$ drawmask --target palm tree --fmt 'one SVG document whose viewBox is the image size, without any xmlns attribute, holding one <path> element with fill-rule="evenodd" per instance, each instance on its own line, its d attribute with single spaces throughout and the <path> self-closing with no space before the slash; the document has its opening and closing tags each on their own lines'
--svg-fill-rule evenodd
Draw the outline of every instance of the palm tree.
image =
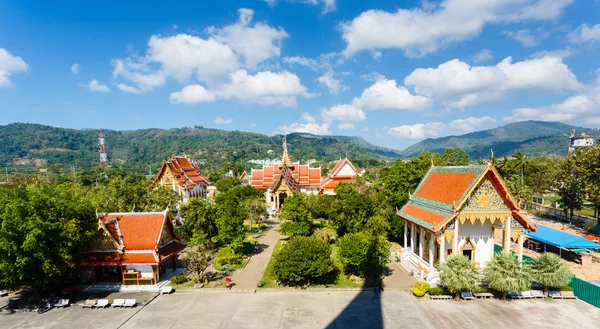
<svg viewBox="0 0 600 329">
<path fill-rule="evenodd" d="M 449 292 L 457 294 L 455 295 L 458 299 L 458 294 L 462 291 L 475 291 L 479 282 L 479 277 L 477 272 L 473 267 L 471 262 L 465 255 L 455 255 L 447 258 L 445 262 L 439 265 L 440 277 L 441 283 L 447 288 Z"/>
<path fill-rule="evenodd" d="M 572 272 L 566 263 L 557 255 L 553 253 L 545 253 L 535 258 L 531 265 L 531 271 L 534 280 L 543 285 L 545 289 L 550 288 L 558 288 L 567 285 L 570 281 L 572 276 Z"/>
<path fill-rule="evenodd" d="M 502 160 L 498 161 L 497 162 L 496 167 L 502 175 L 503 176 L 508 176 L 513 169 L 512 166 L 512 164 L 508 158 L 509 157 L 503 157 Z"/>
<path fill-rule="evenodd" d="M 528 289 L 530 286 L 530 277 L 529 268 L 526 266 L 521 266 L 517 258 L 513 254 L 503 252 L 495 254 L 492 259 L 488 262 L 484 272 L 485 281 L 487 281 L 492 289 L 502 292 L 503 296 L 503 299 L 506 299 L 507 293 L 511 291 L 520 291 Z"/>
<path fill-rule="evenodd" d="M 523 177 L 524 171 L 525 171 L 528 165 L 529 161 L 529 156 L 528 156 L 521 152 L 518 152 L 512 156 L 513 160 L 512 159 L 513 165 L 513 170 L 520 170 L 520 173 L 522 179 Z"/>
</svg>

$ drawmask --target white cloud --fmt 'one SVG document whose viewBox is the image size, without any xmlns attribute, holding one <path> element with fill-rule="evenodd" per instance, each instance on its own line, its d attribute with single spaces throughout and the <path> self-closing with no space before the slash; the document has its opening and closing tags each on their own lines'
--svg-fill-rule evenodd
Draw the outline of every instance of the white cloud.
<svg viewBox="0 0 600 329">
<path fill-rule="evenodd" d="M 302 85 L 299 78 L 294 74 L 287 71 L 277 72 L 266 71 L 257 73 L 253 76 L 244 70 L 238 70 L 230 76 L 231 83 L 220 86 L 214 92 L 224 98 L 236 98 L 242 101 L 255 103 L 265 105 L 278 105 L 292 107 L 297 106 L 297 97 L 309 98 L 315 96 L 308 92 L 306 87 Z"/>
<path fill-rule="evenodd" d="M 438 137 L 455 133 L 468 133 L 487 125 L 495 123 L 496 120 L 488 116 L 480 118 L 470 117 L 463 119 L 458 119 L 446 124 L 442 122 L 432 122 L 423 124 L 405 125 L 389 128 L 388 134 L 395 137 L 403 139 L 413 139 L 417 140 L 432 137 Z"/>
<path fill-rule="evenodd" d="M 250 9 L 242 8 L 238 10 L 239 17 L 239 21 L 235 24 L 220 28 L 209 28 L 208 30 L 213 32 L 216 40 L 232 47 L 234 51 L 244 57 L 246 67 L 254 67 L 259 63 L 271 58 L 276 58 L 280 56 L 282 40 L 290 36 L 280 27 L 277 29 L 261 22 L 253 24 L 255 25 L 250 27 L 254 12 Z"/>
<path fill-rule="evenodd" d="M 364 90 L 360 98 L 355 98 L 352 104 L 358 107 L 377 110 L 396 110 L 417 111 L 431 107 L 432 101 L 427 97 L 416 95 L 412 95 L 409 90 L 402 86 L 397 86 L 396 80 L 390 80 L 384 79 L 376 82 L 371 86 Z"/>
<path fill-rule="evenodd" d="M 461 42 L 477 36 L 486 25 L 493 23 L 501 23 L 526 20 L 552 20 L 559 16 L 565 7 L 574 0 L 445 0 L 438 4 L 427 2 L 422 8 L 408 9 L 399 9 L 395 12 L 388 12 L 380 10 L 369 10 L 362 13 L 351 21 L 342 23 L 343 38 L 347 45 L 343 55 L 348 57 L 359 51 L 392 48 L 400 48 L 408 57 L 420 57 L 453 43 Z"/>
<path fill-rule="evenodd" d="M 295 64 L 301 65 L 306 67 L 313 71 L 318 72 L 322 72 L 331 71 L 333 67 L 333 61 L 340 56 L 338 53 L 333 52 L 319 55 L 316 59 L 314 59 L 300 56 L 284 57 L 283 62 L 291 66 Z"/>
<path fill-rule="evenodd" d="M 310 114 L 306 112 L 304 112 L 301 117 L 303 121 L 307 122 L 308 123 L 314 123 L 316 122 L 316 118 Z"/>
<path fill-rule="evenodd" d="M 366 120 L 366 116 L 364 111 L 360 108 L 353 105 L 342 104 L 336 105 L 328 109 L 325 108 L 321 110 L 321 117 L 324 121 L 329 122 L 336 120 L 346 122 L 358 122 Z"/>
<path fill-rule="evenodd" d="M 531 58 L 552 57 L 560 58 L 563 59 L 571 56 L 577 53 L 577 51 L 568 46 L 566 46 L 566 47 L 562 49 L 550 50 L 544 50 L 538 51 L 534 53 L 530 56 Z"/>
<path fill-rule="evenodd" d="M 297 122 L 289 125 L 285 125 L 279 126 L 277 131 L 275 133 L 287 134 L 295 132 L 300 132 L 309 133 L 317 135 L 327 135 L 332 134 L 328 123 L 319 124 L 315 123 L 309 123 Z"/>
<path fill-rule="evenodd" d="M 376 60 L 380 60 L 382 56 L 382 53 L 379 51 L 372 50 L 370 53 L 373 59 Z"/>
<path fill-rule="evenodd" d="M 287 0 L 290 1 L 295 1 L 306 4 L 313 5 L 318 5 L 322 3 L 324 6 L 322 12 L 324 14 L 336 10 L 336 0 Z M 277 4 L 277 0 L 264 0 L 269 6 L 273 7 Z"/>
<path fill-rule="evenodd" d="M 600 116 L 596 116 L 594 117 L 590 117 L 586 118 L 585 123 L 587 124 L 592 125 L 596 127 L 600 127 Z"/>
<path fill-rule="evenodd" d="M 125 59 L 113 59 L 111 62 L 113 66 L 113 71 L 112 75 L 114 79 L 123 78 L 136 85 L 134 88 L 140 92 L 146 92 L 151 91 L 155 88 L 161 86 L 165 83 L 165 74 L 161 71 L 152 71 L 147 64 L 133 61 L 129 58 Z M 130 92 L 130 89 L 125 91 Z"/>
<path fill-rule="evenodd" d="M 0 87 L 10 87 L 14 86 L 10 78 L 13 73 L 26 72 L 29 68 L 26 62 L 21 58 L 13 55 L 4 48 L 0 48 Z"/>
<path fill-rule="evenodd" d="M 341 130 L 354 130 L 355 128 L 354 124 L 350 123 L 341 123 L 338 125 L 338 129 Z"/>
<path fill-rule="evenodd" d="M 417 69 L 404 79 L 405 85 L 413 87 L 416 93 L 422 95 L 443 100 L 447 105 L 457 107 L 464 107 L 498 100 L 506 91 L 515 89 L 570 90 L 576 90 L 582 87 L 568 67 L 558 57 L 546 57 L 530 59 L 520 62 L 512 63 L 512 58 L 508 57 L 494 66 L 472 66 L 457 59 L 441 64 L 436 68 Z"/>
<path fill-rule="evenodd" d="M 330 94 L 337 95 L 340 91 L 344 91 L 349 89 L 349 87 L 341 83 L 341 80 L 335 78 L 334 76 L 334 72 L 332 71 L 328 71 L 319 77 L 317 80 L 320 85 L 326 87 L 329 91 Z"/>
<path fill-rule="evenodd" d="M 199 102 L 209 102 L 215 100 L 215 95 L 200 85 L 188 85 L 178 92 L 174 92 L 170 94 L 169 101 L 173 104 L 178 104 L 182 103 L 189 104 L 195 104 Z"/>
<path fill-rule="evenodd" d="M 366 126 L 361 129 L 363 132 L 369 132 L 369 128 Z"/>
<path fill-rule="evenodd" d="M 121 91 L 136 94 L 140 94 L 141 92 L 140 90 L 132 86 L 125 84 L 121 83 L 117 83 L 116 85 Z"/>
<path fill-rule="evenodd" d="M 368 74 L 361 74 L 360 78 L 366 81 L 375 82 L 386 79 L 385 78 L 385 76 L 377 72 L 374 71 Z"/>
<path fill-rule="evenodd" d="M 600 41 L 600 23 L 593 26 L 588 26 L 587 24 L 583 24 L 574 31 L 569 34 L 569 40 L 574 43 L 578 43 L 595 42 Z"/>
<path fill-rule="evenodd" d="M 100 84 L 96 79 L 92 79 L 87 86 L 87 87 L 90 91 L 108 93 L 106 92 L 110 92 L 110 89 L 104 84 Z"/>
<path fill-rule="evenodd" d="M 532 34 L 531 30 L 527 29 L 521 29 L 523 30 L 511 31 L 504 31 L 503 34 L 507 36 L 520 42 L 523 46 L 528 47 L 532 47 L 538 45 L 540 41 L 537 37 Z"/>
<path fill-rule="evenodd" d="M 535 108 L 519 108 L 512 111 L 512 116 L 503 118 L 506 121 L 521 121 L 530 120 L 555 121 L 566 121 L 574 119 L 579 116 L 593 112 L 597 109 L 598 105 L 593 102 L 587 95 L 582 94 L 570 97 L 561 103 Z"/>
<path fill-rule="evenodd" d="M 487 61 L 492 59 L 493 58 L 492 51 L 488 49 L 482 49 L 482 50 L 472 56 L 471 57 L 473 62 L 478 63 Z"/>
<path fill-rule="evenodd" d="M 71 65 L 70 69 L 72 73 L 72 74 L 77 75 L 79 74 L 81 69 L 81 65 L 77 63 L 75 63 Z"/>
<path fill-rule="evenodd" d="M 215 118 L 213 122 L 214 123 L 220 125 L 225 125 L 230 124 L 232 123 L 232 119 L 230 118 L 225 119 L 219 116 L 220 117 Z"/>
<path fill-rule="evenodd" d="M 256 124 L 254 123 L 250 123 L 249 126 L 252 127 L 256 127 Z"/>
</svg>

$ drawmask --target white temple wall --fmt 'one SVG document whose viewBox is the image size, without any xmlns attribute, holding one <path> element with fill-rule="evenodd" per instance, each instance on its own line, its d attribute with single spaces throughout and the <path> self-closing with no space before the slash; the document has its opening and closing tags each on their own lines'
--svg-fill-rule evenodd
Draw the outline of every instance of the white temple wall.
<svg viewBox="0 0 600 329">
<path fill-rule="evenodd" d="M 339 170 L 337 175 L 342 176 L 352 176 L 356 175 L 356 173 L 349 164 L 344 164 L 340 170 Z"/>
<path fill-rule="evenodd" d="M 473 223 L 466 221 L 462 224 L 459 224 L 459 244 L 458 242 L 459 254 L 468 236 L 476 248 L 474 261 L 479 263 L 480 267 L 484 267 L 493 255 L 493 245 L 494 243 L 492 233 L 492 223 L 487 219 L 483 224 L 478 220 Z"/>
</svg>

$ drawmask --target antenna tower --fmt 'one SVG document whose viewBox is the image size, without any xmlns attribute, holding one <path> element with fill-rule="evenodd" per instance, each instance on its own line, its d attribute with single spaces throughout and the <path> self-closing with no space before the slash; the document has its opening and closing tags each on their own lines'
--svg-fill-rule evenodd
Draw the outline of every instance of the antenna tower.
<svg viewBox="0 0 600 329">
<path fill-rule="evenodd" d="M 108 160 L 106 152 L 105 147 L 104 135 L 103 132 L 100 132 L 99 135 L 100 156 L 100 167 L 103 168 L 107 168 L 107 164 Z"/>
</svg>

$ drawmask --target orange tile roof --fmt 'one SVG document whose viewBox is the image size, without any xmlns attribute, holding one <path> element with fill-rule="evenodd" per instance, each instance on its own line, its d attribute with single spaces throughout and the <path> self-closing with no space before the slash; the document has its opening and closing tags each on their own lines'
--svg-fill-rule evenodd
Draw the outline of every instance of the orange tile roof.
<svg viewBox="0 0 600 329">
<path fill-rule="evenodd" d="M 424 221 L 430 224 L 435 227 L 448 217 L 434 212 L 433 212 L 414 206 L 410 205 L 402 209 L 403 212 L 409 215 Z"/>
<path fill-rule="evenodd" d="M 298 183 L 298 187 L 319 187 L 321 182 L 320 173 L 320 168 L 311 168 L 307 165 L 301 165 L 297 162 L 292 164 L 293 168 L 292 172 L 292 176 Z M 251 185 L 259 189 L 265 189 L 274 185 L 281 174 L 280 168 L 281 164 L 276 164 L 271 166 L 263 166 L 263 169 L 257 170 L 252 170 L 252 174 Z"/>
<path fill-rule="evenodd" d="M 166 218 L 166 213 L 125 213 L 107 214 L 99 217 L 104 222 L 108 222 L 117 219 L 117 223 L 121 234 L 125 249 L 155 249 L 159 240 L 159 236 L 162 230 L 164 223 L 170 221 Z M 119 241 L 118 237 L 114 236 L 116 241 Z M 113 230 L 109 229 L 112 235 Z"/>
<path fill-rule="evenodd" d="M 193 189 L 194 185 L 199 184 L 209 184 L 206 178 L 201 173 L 197 166 L 187 157 L 182 157 L 177 156 L 165 161 L 158 173 L 154 183 L 158 182 L 164 174 L 166 168 L 169 168 L 181 186 L 185 188 L 187 186 L 188 189 Z"/>
<path fill-rule="evenodd" d="M 452 204 L 459 201 L 478 174 L 474 172 L 431 172 L 418 190 L 415 196 L 448 204 Z"/>
</svg>

